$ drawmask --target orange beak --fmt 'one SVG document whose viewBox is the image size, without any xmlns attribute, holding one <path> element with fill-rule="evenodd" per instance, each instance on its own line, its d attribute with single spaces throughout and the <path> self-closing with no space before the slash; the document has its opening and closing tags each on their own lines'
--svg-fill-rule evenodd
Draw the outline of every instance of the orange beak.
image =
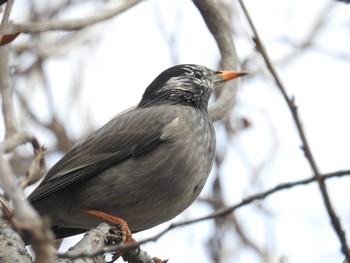
<svg viewBox="0 0 350 263">
<path fill-rule="evenodd" d="M 248 72 L 240 71 L 217 71 L 216 74 L 219 77 L 224 81 L 230 80 L 233 79 L 249 74 Z"/>
</svg>

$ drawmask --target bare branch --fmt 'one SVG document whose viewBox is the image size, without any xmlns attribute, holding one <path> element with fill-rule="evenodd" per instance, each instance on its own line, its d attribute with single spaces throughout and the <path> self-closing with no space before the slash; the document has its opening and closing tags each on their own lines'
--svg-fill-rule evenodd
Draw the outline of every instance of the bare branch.
<svg viewBox="0 0 350 263">
<path fill-rule="evenodd" d="M 33 243 L 33 249 L 36 253 L 37 257 L 36 262 L 53 262 L 53 255 L 52 250 L 48 242 L 50 239 L 44 224 L 37 213 L 35 211 L 23 197 L 23 194 L 21 190 L 18 186 L 10 164 L 3 156 L 5 152 L 8 152 L 14 149 L 19 145 L 28 141 L 32 143 L 34 149 L 38 149 L 39 145 L 37 140 L 32 136 L 25 133 L 18 133 L 16 119 L 12 97 L 12 84 L 10 80 L 9 63 L 9 45 L 0 46 L 0 81 L 3 104 L 2 109 L 5 122 L 6 136 L 5 134 L 6 139 L 0 146 L 0 182 L 4 192 L 11 200 L 13 205 L 14 215 L 11 223 L 24 233 L 29 233 Z M 1 29 L 7 28 L 11 8 L 14 1 L 8 1 L 3 19 L 1 25 Z"/>
<path fill-rule="evenodd" d="M 76 255 L 71 259 L 77 258 L 80 256 L 86 256 L 93 257 L 104 253 L 130 249 L 138 246 L 152 241 L 154 242 L 171 230 L 176 228 L 185 226 L 204 221 L 220 217 L 224 217 L 230 214 L 241 207 L 245 206 L 255 201 L 264 199 L 269 196 L 280 191 L 302 185 L 306 185 L 318 180 L 313 176 L 312 177 L 305 179 L 297 181 L 284 183 L 278 185 L 268 190 L 251 196 L 244 199 L 238 204 L 227 207 L 220 209 L 213 213 L 209 214 L 209 215 L 186 221 L 172 224 L 167 228 L 158 234 L 154 236 L 132 244 L 121 244 L 105 247 L 95 251 L 91 251 L 87 253 L 83 253 Z M 324 174 L 321 176 L 323 181 L 333 178 L 337 177 L 348 176 L 350 175 L 350 170 L 345 170 L 336 172 Z M 60 257 L 65 257 L 65 255 L 58 253 L 57 255 Z"/>
<path fill-rule="evenodd" d="M 256 45 L 257 49 L 263 57 L 267 67 L 271 73 L 289 108 L 290 109 L 302 143 L 302 148 L 309 163 L 314 173 L 314 176 L 318 183 L 321 193 L 323 200 L 325 206 L 332 223 L 333 228 L 337 235 L 341 244 L 341 249 L 347 260 L 350 262 L 350 253 L 348 245 L 347 246 L 346 236 L 339 219 L 331 203 L 325 182 L 321 175 L 314 158 L 304 131 L 298 112 L 297 108 L 294 101 L 294 98 L 290 98 L 286 91 L 285 87 L 280 78 L 271 61 L 263 44 L 255 27 L 249 14 L 242 0 L 238 0 L 253 32 Z"/>
<path fill-rule="evenodd" d="M 72 262 L 72 259 L 81 258 L 84 262 L 88 263 L 99 262 L 104 263 L 105 259 L 101 256 L 88 256 L 89 251 L 94 251 L 102 249 L 106 244 L 107 236 L 109 232 L 110 227 L 105 223 L 101 223 L 100 225 L 95 228 L 88 231 L 80 241 L 75 245 L 69 249 L 69 251 L 59 256 L 55 263 L 65 263 Z M 85 255 L 83 259 L 82 255 Z"/>
<path fill-rule="evenodd" d="M 10 77 L 9 62 L 9 45 L 5 45 L 0 47 L 0 85 L 2 97 L 2 108 L 5 124 L 5 138 L 9 137 L 17 132 L 17 126 L 14 107 L 12 99 L 12 85 Z M 0 27 L 0 32 L 6 29 L 8 25 L 10 14 L 14 2 L 13 0 L 9 0 L 6 5 L 6 9 L 3 16 Z"/>
<path fill-rule="evenodd" d="M 175 228 L 188 225 L 199 222 L 219 217 L 223 217 L 228 215 L 233 212 L 239 208 L 258 200 L 261 200 L 275 193 L 286 189 L 290 189 L 294 187 L 302 185 L 306 185 L 317 180 L 313 175 L 312 177 L 305 179 L 293 182 L 283 183 L 276 186 L 268 190 L 251 196 L 244 199 L 238 204 L 221 209 L 207 216 L 202 217 L 195 219 L 170 225 L 169 227 L 159 234 L 151 238 L 143 240 L 139 244 L 145 243 L 151 241 L 155 241 L 167 232 Z M 346 170 L 344 171 L 340 171 L 332 173 L 325 174 L 321 176 L 323 181 L 330 178 L 346 176 L 350 175 L 350 170 Z"/>
<path fill-rule="evenodd" d="M 141 2 L 141 0 L 128 0 L 130 1 L 125 1 L 123 5 L 115 8 L 102 11 L 99 13 L 86 18 L 79 19 L 75 19 L 63 21 L 49 21 L 37 22 L 17 23 L 9 24 L 7 28 L 6 27 L 4 31 L 0 31 L 0 33 L 5 34 L 13 34 L 18 32 L 27 33 L 41 32 L 52 31 L 68 31 L 77 30 L 91 25 L 108 19 L 113 17 L 127 10 L 132 7 Z"/>
<path fill-rule="evenodd" d="M 6 131 L 5 136 L 7 138 L 17 132 L 17 126 L 14 107 L 12 99 L 12 86 L 10 77 L 9 64 L 9 59 L 8 61 L 9 53 L 9 45 L 5 45 L 0 47 L 0 85 L 2 96 L 2 108 L 5 124 Z"/>
<path fill-rule="evenodd" d="M 13 229 L 9 223 L 9 221 L 5 219 L 5 213 L 1 209 L 7 209 L 3 207 L 4 201 L 2 197 L 0 197 L 0 233 L 1 233 L 0 238 L 0 262 L 15 262 L 28 263 L 32 263 L 31 257 L 27 251 L 25 245 L 23 241 L 17 232 Z M 8 209 L 12 209 L 9 206 Z"/>
<path fill-rule="evenodd" d="M 151 258 L 145 251 L 137 249 L 137 246 L 133 246 L 121 244 L 110 246 L 118 249 L 114 250 L 105 251 L 106 248 L 110 248 L 105 246 L 107 241 L 110 234 L 110 226 L 105 223 L 102 223 L 94 229 L 92 229 L 84 235 L 84 238 L 67 252 L 62 254 L 63 253 L 56 253 L 59 259 L 55 262 L 58 263 L 70 262 L 75 259 L 82 258 L 88 262 L 105 262 L 102 257 L 103 261 L 98 261 L 102 259 L 95 257 L 107 252 L 117 252 L 125 249 L 122 248 L 127 248 L 128 250 L 124 252 L 123 259 L 131 263 L 144 263 L 167 262 L 165 261 L 157 261 Z"/>
<path fill-rule="evenodd" d="M 8 153 L 13 151 L 18 146 L 29 142 L 32 143 L 34 149 L 37 149 L 39 146 L 37 141 L 35 137 L 32 135 L 25 132 L 17 132 L 8 137 L 6 139 L 2 144 L 1 142 L 1 147 L 3 147 L 3 149 L 4 153 Z"/>
<path fill-rule="evenodd" d="M 0 179 L 1 185 L 7 196 L 11 199 L 13 203 L 14 215 L 16 220 L 19 220 L 16 223 L 19 227 L 21 229 L 29 232 L 31 237 L 33 237 L 33 248 L 36 253 L 37 257 L 41 260 L 36 262 L 53 262 L 53 256 L 46 231 L 43 223 L 39 216 L 35 211 L 29 204 L 27 200 L 23 199 L 23 195 L 22 192 L 18 186 L 11 168 L 8 162 L 3 157 L 3 148 L 0 151 Z"/>
<path fill-rule="evenodd" d="M 33 184 L 40 180 L 45 173 L 46 171 L 45 156 L 46 148 L 42 146 L 37 149 L 34 149 L 35 156 L 26 174 L 26 177 L 20 182 L 19 186 L 22 190 L 29 185 Z"/>
<path fill-rule="evenodd" d="M 232 34 L 230 24 L 226 17 L 222 15 L 217 3 L 211 0 L 192 0 L 200 12 L 208 28 L 214 37 L 218 45 L 221 55 L 221 67 L 224 69 L 239 69 L 239 64 L 238 59 L 232 38 Z M 238 89 L 238 80 L 234 80 L 224 85 L 224 87 L 220 95 L 215 102 L 209 106 L 209 113 L 213 121 L 221 120 L 227 113 L 235 101 Z"/>
<path fill-rule="evenodd" d="M 1 24 L 0 28 L 0 32 L 2 32 L 2 31 L 7 25 L 9 21 L 9 19 L 12 9 L 14 2 L 14 0 L 8 0 L 6 6 L 6 7 Z"/>
<path fill-rule="evenodd" d="M 279 63 L 283 64 L 288 62 L 289 63 L 290 63 L 292 59 L 296 59 L 298 55 L 300 55 L 304 52 L 310 47 L 314 45 L 315 40 L 320 33 L 322 33 L 322 29 L 326 26 L 326 22 L 328 22 L 328 17 L 331 12 L 336 6 L 335 2 L 334 2 L 329 1 L 322 9 L 313 25 L 310 29 L 306 35 L 307 36 L 296 44 L 291 42 L 293 41 L 292 40 L 285 37 L 283 38 L 284 42 L 290 45 L 294 46 L 293 50 L 279 61 Z"/>
</svg>

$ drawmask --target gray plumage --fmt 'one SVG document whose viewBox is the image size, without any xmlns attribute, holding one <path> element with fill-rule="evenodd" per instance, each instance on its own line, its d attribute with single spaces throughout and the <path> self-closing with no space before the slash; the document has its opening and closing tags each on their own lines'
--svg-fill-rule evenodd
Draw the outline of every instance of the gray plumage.
<svg viewBox="0 0 350 263">
<path fill-rule="evenodd" d="M 51 216 L 53 230 L 58 238 L 64 237 L 83 232 L 99 224 L 101 219 L 83 213 L 84 210 L 98 210 L 125 219 L 133 232 L 147 229 L 171 219 L 179 214 L 195 201 L 200 193 L 212 168 L 215 151 L 215 132 L 207 111 L 209 97 L 217 83 L 243 75 L 240 71 L 229 77 L 221 72 L 217 72 L 201 66 L 187 64 L 175 66 L 163 72 L 147 87 L 139 106 L 116 117 L 78 144 L 57 163 L 49 171 L 41 184 L 28 198 L 40 214 Z"/>
</svg>

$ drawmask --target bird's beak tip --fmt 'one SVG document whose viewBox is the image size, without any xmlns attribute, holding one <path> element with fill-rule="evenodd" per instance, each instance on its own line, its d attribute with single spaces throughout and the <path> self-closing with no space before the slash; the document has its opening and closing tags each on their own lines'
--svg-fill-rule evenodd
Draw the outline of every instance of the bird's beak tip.
<svg viewBox="0 0 350 263">
<path fill-rule="evenodd" d="M 246 71 L 242 71 L 240 72 L 239 73 L 239 78 L 241 76 L 248 75 L 251 73 Z"/>
<path fill-rule="evenodd" d="M 219 71 L 219 72 L 215 74 L 220 77 L 221 77 L 223 81 L 225 81 L 233 79 L 249 74 L 249 72 L 243 71 Z"/>
</svg>

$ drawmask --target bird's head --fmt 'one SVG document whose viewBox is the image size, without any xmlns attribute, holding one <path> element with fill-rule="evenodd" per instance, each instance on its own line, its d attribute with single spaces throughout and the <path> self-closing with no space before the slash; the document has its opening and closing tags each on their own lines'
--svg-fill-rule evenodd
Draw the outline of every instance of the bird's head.
<svg viewBox="0 0 350 263">
<path fill-rule="evenodd" d="M 154 79 L 152 83 L 146 89 L 138 106 L 143 108 L 162 105 L 174 105 L 178 104 L 182 105 L 191 106 L 201 109 L 206 109 L 208 104 L 209 98 L 212 92 L 219 83 L 248 74 L 246 72 L 234 71 L 215 71 L 202 66 L 191 64 L 183 64 L 174 66 L 164 71 Z"/>
</svg>

